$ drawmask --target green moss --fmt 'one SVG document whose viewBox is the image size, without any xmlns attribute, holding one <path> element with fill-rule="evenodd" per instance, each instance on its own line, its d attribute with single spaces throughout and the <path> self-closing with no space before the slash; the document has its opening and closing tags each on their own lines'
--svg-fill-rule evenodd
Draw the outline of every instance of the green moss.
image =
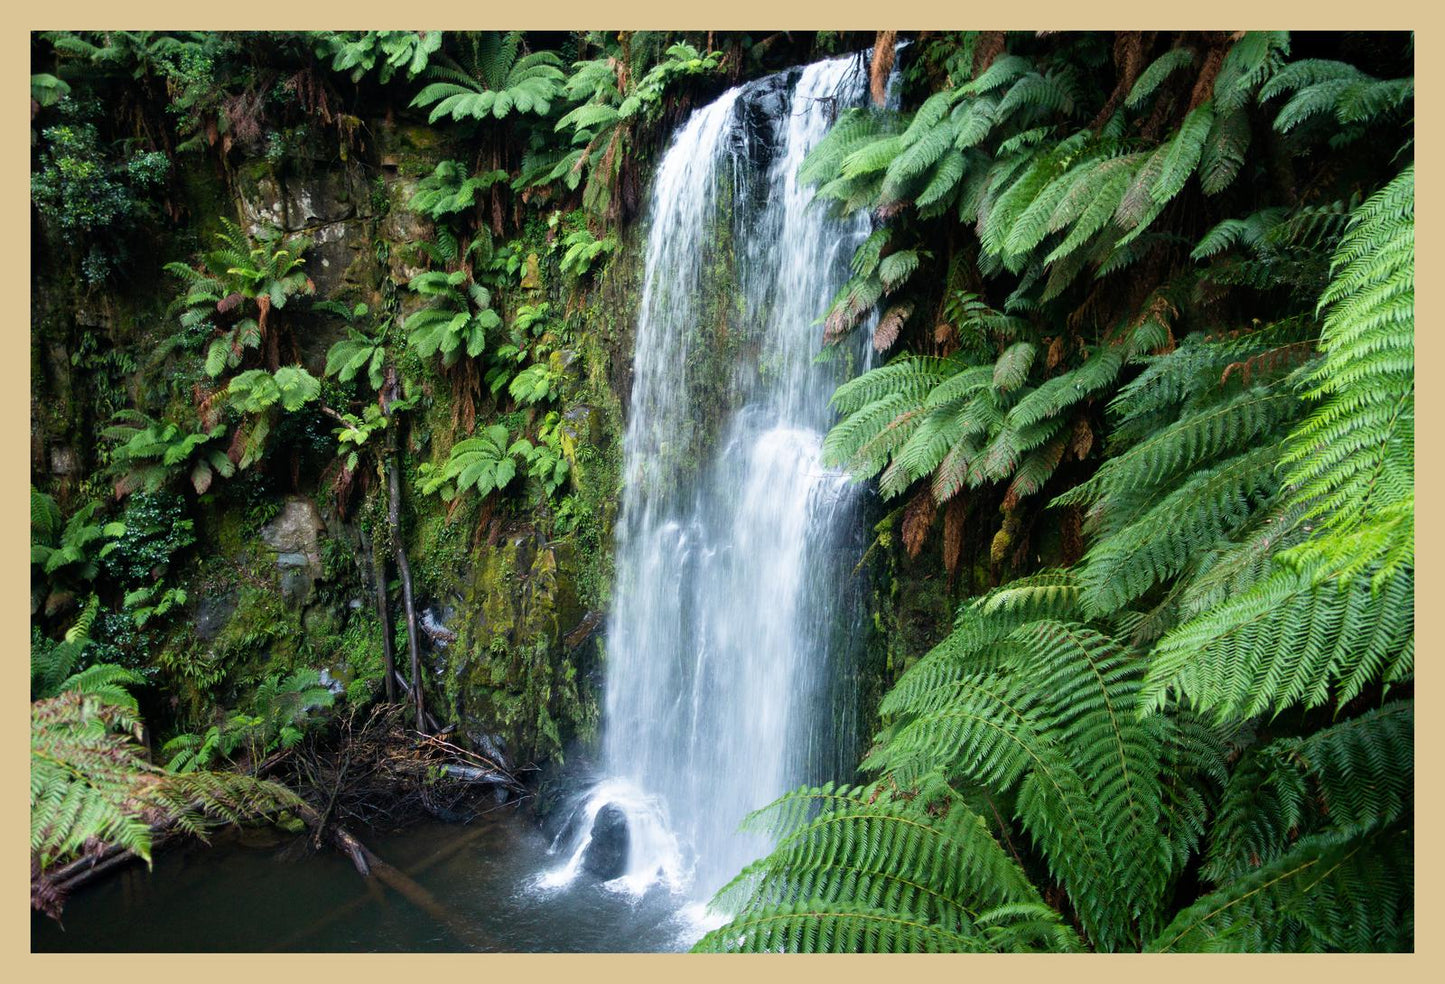
<svg viewBox="0 0 1445 984">
<path fill-rule="evenodd" d="M 375 131 L 383 163 L 396 169 L 399 176 L 420 178 L 432 173 L 438 162 L 449 156 L 452 144 L 439 128 L 418 125 L 400 124 L 379 127 Z"/>
<path fill-rule="evenodd" d="M 570 543 L 549 544 L 531 533 L 509 535 L 494 546 L 480 545 L 472 554 L 469 580 L 456 624 L 458 636 L 446 653 L 447 671 L 444 675 L 446 698 L 469 728 L 498 733 L 520 761 L 559 759 L 569 741 L 595 738 L 596 695 L 579 693 L 577 664 L 564 652 L 563 638 L 584 616 L 572 570 L 576 560 Z"/>
<path fill-rule="evenodd" d="M 227 188 L 224 180 L 208 159 L 199 159 L 177 171 L 191 218 L 189 233 L 195 240 L 193 248 L 208 248 L 214 244 L 216 235 L 225 231 L 220 218 L 236 219 L 237 213 L 236 202 Z"/>
</svg>

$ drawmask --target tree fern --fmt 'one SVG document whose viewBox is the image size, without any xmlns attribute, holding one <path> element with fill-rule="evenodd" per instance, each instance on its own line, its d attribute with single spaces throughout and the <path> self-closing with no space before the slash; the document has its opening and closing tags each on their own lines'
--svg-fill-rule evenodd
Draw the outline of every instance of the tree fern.
<svg viewBox="0 0 1445 984">
<path fill-rule="evenodd" d="M 1414 386 L 1414 346 L 1413 167 L 1409 167 L 1359 209 L 1335 254 L 1332 280 L 1320 303 L 1326 312 L 1320 347 L 1326 357 L 1310 378 L 1309 398 L 1322 402 L 1292 436 L 1286 456 L 1296 500 L 1333 532 L 1342 533 L 1363 526 L 1375 515 L 1401 516 L 1394 537 L 1402 547 L 1386 570 L 1413 562 Z"/>
<path fill-rule="evenodd" d="M 820 788 L 802 790 L 751 816 L 746 825 L 781 837 L 778 850 L 751 866 L 718 894 L 715 905 L 736 912 L 732 923 L 699 941 L 698 950 L 765 950 L 774 947 L 885 950 L 1078 949 L 1078 941 L 989 831 L 986 822 L 955 795 L 898 797 L 881 787 L 846 789 Z M 802 905 L 817 923 L 795 919 Z M 798 808 L 799 803 L 820 806 L 819 812 Z"/>
<path fill-rule="evenodd" d="M 1362 836 L 1333 832 L 1304 837 L 1280 858 L 1206 896 L 1183 911 L 1146 947 L 1153 952 L 1195 950 L 1262 952 L 1274 950 L 1341 950 L 1363 952 L 1413 949 L 1413 918 L 1409 900 L 1413 894 L 1413 836 L 1408 830 L 1389 828 Z"/>
<path fill-rule="evenodd" d="M 1291 157 L 1300 197 L 1282 203 L 1262 136 L 1295 152 L 1327 137 L 1335 150 L 1396 125 L 1408 151 L 1413 80 L 1377 80 L 1350 66 L 1290 63 L 1287 32 L 1247 32 L 1202 49 L 1199 35 L 1115 38 L 1113 88 L 1076 69 L 1073 50 L 1043 39 L 1006 40 L 975 79 L 969 56 L 954 57 L 912 114 L 857 112 L 825 139 L 803 170 L 836 207 L 877 210 L 890 221 L 855 253 L 854 277 L 830 312 L 829 341 L 881 299 L 939 312 L 935 336 L 839 389 L 824 455 L 926 513 L 968 490 L 969 523 L 1001 506 L 990 572 L 1023 562 L 1021 500 L 1080 467 L 1086 476 L 1051 504 L 1084 511 L 1085 552 L 1074 568 L 1014 581 L 964 605 L 952 633 L 899 678 L 880 706 L 883 724 L 863 765 L 905 809 L 955 798 L 978 816 L 1092 949 L 1392 949 L 1410 944 L 1411 711 L 1403 700 L 1413 675 L 1413 171 L 1358 208 L 1355 187 L 1378 166 L 1357 150 L 1338 174 L 1312 157 Z M 926 878 L 893 887 L 881 858 L 896 848 L 909 871 L 929 848 L 896 846 L 876 805 L 822 802 L 775 830 L 779 847 L 728 889 L 734 922 L 707 937 L 706 949 L 829 949 L 872 945 L 1006 949 L 1020 941 L 973 935 L 990 923 L 986 911 L 943 917 Z M 938 250 L 947 278 L 941 290 L 880 272 L 887 250 Z M 1034 533 L 1029 552 L 1058 549 Z"/>
<path fill-rule="evenodd" d="M 231 822 L 294 805 L 299 800 L 282 786 L 244 776 L 209 773 L 175 776 L 145 762 L 142 748 L 128 735 L 117 732 L 126 712 L 96 695 L 72 691 L 31 704 L 31 852 L 34 869 L 41 873 L 61 861 L 70 859 L 91 840 L 123 847 L 149 861 L 152 824 L 168 821 L 191 833 L 201 833 L 211 817 Z M 42 891 L 36 901 L 47 899 Z"/>
<path fill-rule="evenodd" d="M 566 79 L 556 53 L 541 50 L 517 58 L 521 35 L 518 31 L 503 36 L 495 32 L 483 32 L 474 49 L 470 72 L 446 58 L 428 68 L 429 76 L 440 80 L 426 85 L 411 102 L 414 107 L 432 107 L 428 119 L 429 124 L 448 116 L 455 120 L 501 119 L 513 112 L 547 116 Z"/>
<path fill-rule="evenodd" d="M 1155 650 L 1143 699 L 1151 707 L 1163 706 L 1170 693 L 1218 717 L 1248 717 L 1268 711 L 1276 713 L 1297 704 L 1310 708 L 1328 704 L 1343 706 L 1373 681 L 1406 679 L 1413 671 L 1413 577 L 1403 573 L 1376 591 L 1368 578 L 1317 581 L 1308 575 L 1283 569 L 1248 592 L 1212 609 L 1167 635 Z"/>
<path fill-rule="evenodd" d="M 1193 469 L 1184 481 L 1163 495 L 1140 517 L 1098 539 L 1085 557 L 1083 583 L 1089 611 L 1096 615 L 1108 614 L 1145 593 L 1149 588 L 1180 573 L 1209 546 L 1232 535 L 1252 515 L 1254 507 L 1271 496 L 1279 486 L 1272 472 L 1279 459 L 1278 447 L 1268 444 L 1234 456 L 1216 466 Z"/>
<path fill-rule="evenodd" d="M 1226 786 L 1211 835 L 1203 874 L 1217 885 L 1228 882 L 1284 855 L 1299 835 L 1331 828 L 1350 832 L 1376 830 L 1409 818 L 1413 812 L 1413 700 L 1396 701 L 1302 737 L 1281 738 L 1251 752 L 1234 772 Z"/>
<path fill-rule="evenodd" d="M 903 684 L 886 698 L 880 710 L 900 722 L 864 763 L 864 768 L 881 769 L 906 789 L 934 770 L 1002 793 L 1016 788 L 1017 818 L 1047 860 L 1051 872 L 1065 885 L 1091 940 L 1105 949 L 1124 944 L 1133 918 L 1120 904 L 1135 906 L 1148 921 L 1167 877 L 1167 846 L 1158 828 L 1157 741 L 1132 718 L 1141 669 L 1111 640 L 1083 627 L 1052 621 L 1034 621 L 1015 629 L 1007 638 L 1009 652 L 1019 654 L 991 670 L 962 670 L 921 691 Z M 1130 886 L 1128 902 L 1105 886 L 1122 882 Z M 934 676 L 927 660 L 910 672 Z"/>
</svg>

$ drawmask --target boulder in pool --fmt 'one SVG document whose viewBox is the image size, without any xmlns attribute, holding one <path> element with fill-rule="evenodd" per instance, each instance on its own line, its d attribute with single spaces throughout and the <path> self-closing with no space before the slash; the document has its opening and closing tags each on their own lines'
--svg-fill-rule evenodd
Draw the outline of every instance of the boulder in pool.
<svg viewBox="0 0 1445 984">
<path fill-rule="evenodd" d="M 609 803 L 599 810 L 594 820 L 590 842 L 584 852 L 581 865 L 584 870 L 605 881 L 621 876 L 626 870 L 629 850 L 629 839 L 625 814 L 618 806 Z"/>
</svg>

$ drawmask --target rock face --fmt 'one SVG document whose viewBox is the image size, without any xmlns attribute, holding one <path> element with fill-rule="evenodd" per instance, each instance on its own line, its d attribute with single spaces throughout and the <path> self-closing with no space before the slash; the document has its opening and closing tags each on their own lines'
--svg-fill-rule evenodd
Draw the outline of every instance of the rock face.
<svg viewBox="0 0 1445 984">
<path fill-rule="evenodd" d="M 475 529 L 415 487 L 411 467 L 445 442 L 406 446 L 404 537 L 414 571 L 429 710 L 463 742 L 509 771 L 557 763 L 597 736 L 603 615 L 620 465 L 621 411 L 640 281 L 640 250 L 620 249 L 604 276 L 557 283 L 555 251 L 537 230 L 510 227 L 502 238 L 522 242 L 522 280 L 511 303 L 552 303 L 554 328 L 569 330 L 549 345 L 550 367 L 559 377 L 557 434 L 571 475 L 544 512 L 527 515 L 520 480 L 508 493 L 507 522 Z M 353 492 L 349 511 L 332 506 L 330 422 L 304 420 L 285 439 L 305 433 L 315 444 L 298 441 L 290 475 L 255 468 L 216 484 L 187 514 L 196 523 L 197 545 L 174 576 L 191 597 L 184 616 L 156 627 L 161 662 L 195 672 L 166 678 L 198 725 L 218 706 L 245 707 L 254 681 L 305 666 L 325 670 L 332 689 L 362 677 L 378 681 L 382 632 L 392 632 L 404 667 L 407 658 L 399 592 L 391 590 L 389 627 L 376 615 L 372 545 L 361 513 L 378 489 Z M 224 178 L 207 160 L 178 165 L 177 186 L 187 217 L 155 259 L 194 262 L 196 251 L 214 249 L 225 218 L 251 236 L 269 227 L 311 239 L 303 262 L 316 294 L 273 315 L 287 332 L 282 362 L 297 360 L 320 379 L 329 347 L 348 333 L 344 320 L 313 305 L 323 299 L 394 313 L 403 320 L 427 301 L 404 284 L 432 264 L 422 245 L 437 236 L 432 221 L 408 208 L 419 184 L 443 159 L 469 160 L 476 150 L 436 128 L 369 119 L 366 151 L 339 154 L 323 133 L 280 160 L 266 156 L 263 142 L 237 143 Z M 32 299 L 32 472 L 53 495 L 76 494 L 95 469 L 96 428 L 112 408 L 94 405 L 98 394 L 121 397 L 160 420 L 194 413 L 189 405 L 162 407 L 147 395 L 139 372 L 97 388 L 103 374 L 77 346 L 77 338 L 102 336 L 120 352 L 148 351 L 175 326 L 165 311 L 178 286 L 161 274 L 135 292 L 87 292 L 47 272 Z M 416 409 L 411 435 L 451 433 L 453 404 L 444 398 Z M 69 591 L 51 595 L 48 618 L 60 619 L 84 601 Z M 554 528 L 548 516 L 569 495 L 577 508 L 571 524 Z M 256 512 L 280 510 L 258 530 Z"/>
<path fill-rule="evenodd" d="M 590 843 L 583 853 L 582 868 L 597 877 L 606 880 L 618 877 L 626 871 L 630 844 L 625 814 L 620 808 L 608 803 L 599 810 L 594 821 Z"/>
<path fill-rule="evenodd" d="M 563 639 L 587 614 L 578 601 L 574 561 L 569 543 L 549 543 L 537 533 L 517 533 L 493 545 L 481 544 L 472 553 L 457 616 L 448 623 L 456 632 L 456 639 L 433 651 L 437 666 L 464 733 L 490 736 L 487 740 L 519 766 L 544 761 L 592 725 L 596 714 L 595 697 L 578 691 L 579 662 L 589 655 L 565 652 Z"/>
<path fill-rule="evenodd" d="M 276 565 L 281 572 L 280 588 L 283 602 L 295 611 L 303 608 L 310 599 L 315 582 L 321 578 L 323 573 L 318 536 L 325 527 L 316 506 L 310 499 L 294 496 L 287 499 L 280 514 L 260 529 L 260 537 L 266 547 L 277 554 Z"/>
</svg>

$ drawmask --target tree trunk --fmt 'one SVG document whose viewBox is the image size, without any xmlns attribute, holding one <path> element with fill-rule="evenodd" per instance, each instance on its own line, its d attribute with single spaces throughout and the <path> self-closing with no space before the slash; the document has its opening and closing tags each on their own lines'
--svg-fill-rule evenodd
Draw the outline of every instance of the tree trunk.
<svg viewBox="0 0 1445 984">
<path fill-rule="evenodd" d="M 382 628 L 382 644 L 385 667 L 385 694 L 388 703 L 395 703 L 395 658 L 392 635 L 392 627 L 387 596 L 386 570 L 384 557 L 376 552 L 374 539 L 369 544 L 374 570 L 377 611 Z"/>
<path fill-rule="evenodd" d="M 388 520 L 393 540 L 396 564 L 401 578 L 403 601 L 411 668 L 411 687 L 415 705 L 417 726 L 419 730 L 425 727 L 426 716 L 421 679 L 418 630 L 410 568 L 401 537 L 399 514 L 400 488 L 399 467 L 394 459 L 389 469 L 389 489 Z"/>
<path fill-rule="evenodd" d="M 411 686 L 418 730 L 424 730 L 427 722 L 421 679 L 418 630 L 411 573 L 403 542 L 400 520 L 400 458 L 396 420 L 389 420 L 386 452 L 382 466 L 387 473 L 388 496 L 387 519 L 396 563 L 401 581 L 411 668 Z M 381 395 L 382 413 L 390 418 L 390 405 L 397 397 L 398 383 L 395 367 L 388 367 L 386 380 Z"/>
</svg>

